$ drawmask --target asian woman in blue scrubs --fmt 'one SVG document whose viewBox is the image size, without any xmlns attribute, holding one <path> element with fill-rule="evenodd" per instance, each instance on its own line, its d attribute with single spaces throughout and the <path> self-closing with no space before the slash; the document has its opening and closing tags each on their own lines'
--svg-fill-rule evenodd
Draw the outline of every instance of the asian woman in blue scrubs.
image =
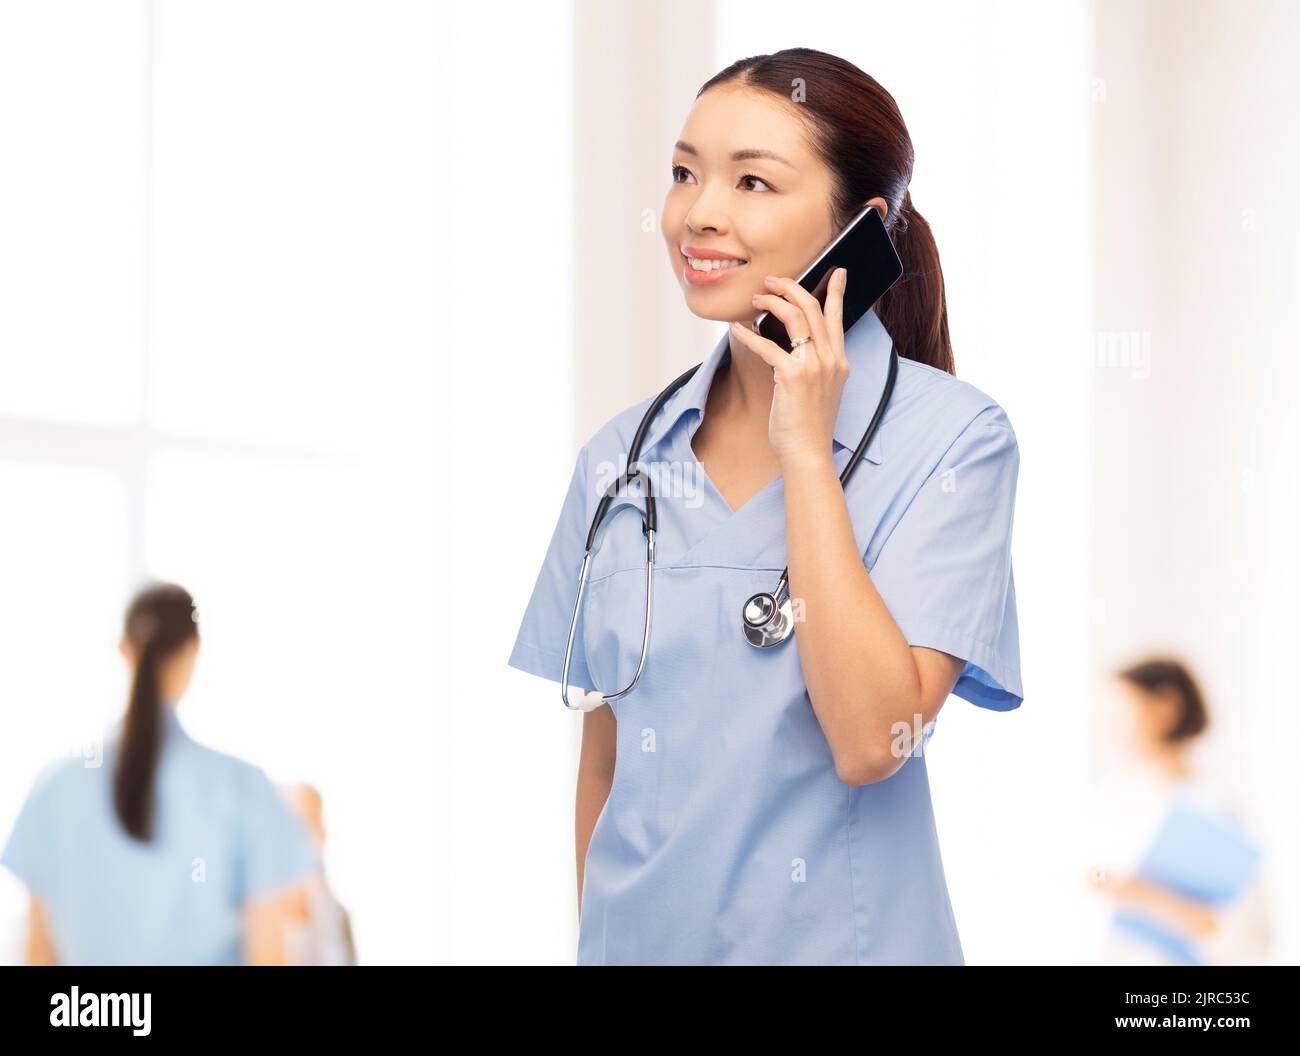
<svg viewBox="0 0 1300 1056">
<path fill-rule="evenodd" d="M 283 932 L 291 900 L 319 866 L 310 838 L 259 767 L 195 742 L 182 725 L 175 709 L 191 678 L 199 646 L 197 612 L 190 594 L 176 584 L 156 583 L 141 590 L 128 606 L 120 649 L 133 668 L 130 703 L 93 766 L 76 757 L 46 766 L 24 803 L 0 858 L 26 885 L 31 895 L 27 960 L 34 964 L 278 964 L 286 962 Z"/>
<path fill-rule="evenodd" d="M 731 324 L 692 379 L 666 402 L 646 434 L 640 461 L 657 481 L 658 532 L 650 651 L 641 680 L 629 696 L 585 713 L 577 808 L 581 964 L 964 964 L 935 833 L 924 746 L 950 693 L 993 712 L 1015 709 L 1022 700 L 1011 538 L 1019 455 L 1012 423 L 994 399 L 955 376 L 938 255 L 928 224 L 910 204 L 913 146 L 894 99 L 876 81 L 845 60 L 806 48 L 738 61 L 702 87 L 675 146 L 661 224 L 670 266 L 694 315 Z M 558 683 L 588 527 L 601 495 L 619 473 L 650 397 L 612 417 L 584 445 L 508 662 Z M 645 544 L 636 496 L 618 498 L 591 570 L 568 681 L 609 694 L 629 684 L 640 659 L 645 582 Z M 833 281 L 824 311 L 793 279 L 868 202 L 880 211 L 906 269 L 903 279 L 845 334 L 840 321 L 845 275 Z M 792 642 L 759 651 L 741 633 L 741 608 L 751 594 L 772 589 L 787 564 L 797 620 Z M 838 478 L 867 426 L 885 384 L 891 344 L 900 356 L 895 388 L 881 425 L 846 489 Z M 792 335 L 812 340 L 791 356 L 749 328 L 761 311 L 775 312 Z"/>
</svg>

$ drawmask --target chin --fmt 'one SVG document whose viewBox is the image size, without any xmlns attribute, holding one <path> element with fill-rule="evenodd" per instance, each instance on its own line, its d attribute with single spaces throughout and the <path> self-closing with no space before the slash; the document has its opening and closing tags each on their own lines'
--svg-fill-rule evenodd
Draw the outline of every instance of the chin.
<svg viewBox="0 0 1300 1056">
<path fill-rule="evenodd" d="M 757 316 L 726 311 L 725 309 L 703 310 L 689 305 L 692 314 L 701 319 L 725 323 L 738 322 L 749 326 Z"/>
<path fill-rule="evenodd" d="M 707 296 L 700 296 L 694 289 L 686 289 L 685 298 L 688 309 L 698 318 L 729 323 L 734 321 L 749 324 L 757 318 L 757 314 L 749 304 L 742 307 L 735 305 L 729 306 L 720 299 L 715 301 Z"/>
</svg>

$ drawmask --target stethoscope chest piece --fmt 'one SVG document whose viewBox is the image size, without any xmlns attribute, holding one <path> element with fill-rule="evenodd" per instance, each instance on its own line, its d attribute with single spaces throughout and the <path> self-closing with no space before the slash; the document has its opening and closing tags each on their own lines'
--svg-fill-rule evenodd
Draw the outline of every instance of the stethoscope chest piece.
<svg viewBox="0 0 1300 1056">
<path fill-rule="evenodd" d="M 759 648 L 770 648 L 787 640 L 793 630 L 794 623 L 791 603 L 784 578 L 774 593 L 760 592 L 753 595 L 746 601 L 742 611 L 742 624 L 745 637 L 750 644 Z"/>
</svg>

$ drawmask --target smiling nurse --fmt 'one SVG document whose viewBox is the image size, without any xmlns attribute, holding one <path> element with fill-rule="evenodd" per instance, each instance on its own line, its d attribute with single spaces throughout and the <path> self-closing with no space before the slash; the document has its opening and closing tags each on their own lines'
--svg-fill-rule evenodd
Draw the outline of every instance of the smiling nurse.
<svg viewBox="0 0 1300 1056">
<path fill-rule="evenodd" d="M 675 148 L 661 228 L 691 313 L 733 324 L 691 378 L 665 401 L 644 435 L 639 462 L 656 481 L 658 466 L 695 467 L 703 498 L 658 484 L 652 631 L 647 662 L 633 692 L 585 715 L 576 814 L 581 964 L 963 964 L 937 841 L 923 747 L 949 694 L 1000 712 L 1022 701 L 1011 539 L 1019 456 L 1013 427 L 996 401 L 953 374 L 941 270 L 928 225 L 910 205 L 913 146 L 894 100 L 876 81 L 843 59 L 804 48 L 736 62 L 701 88 Z M 584 446 L 509 660 L 512 666 L 559 682 L 590 522 L 654 396 L 609 419 Z M 576 685 L 610 694 L 633 681 L 642 649 L 647 563 L 637 487 L 619 494 L 592 560 L 568 673 Z M 878 209 L 905 267 L 904 277 L 845 334 L 841 328 L 844 274 L 833 280 L 824 309 L 793 280 L 867 203 Z M 740 607 L 754 593 L 770 590 L 786 566 L 797 619 L 792 644 L 757 650 L 741 632 Z M 848 485 L 839 482 L 885 387 L 892 346 L 901 358 L 887 411 Z M 792 356 L 749 327 L 763 310 L 777 315 L 793 338 L 810 337 Z"/>
</svg>

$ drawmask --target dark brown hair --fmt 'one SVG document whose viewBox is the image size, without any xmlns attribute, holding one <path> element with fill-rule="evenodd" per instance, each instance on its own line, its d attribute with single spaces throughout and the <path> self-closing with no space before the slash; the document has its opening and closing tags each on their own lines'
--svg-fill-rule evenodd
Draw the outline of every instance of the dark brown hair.
<svg viewBox="0 0 1300 1056">
<path fill-rule="evenodd" d="M 124 618 L 124 635 L 134 648 L 136 660 L 129 701 L 118 746 L 114 783 L 114 806 L 121 823 L 132 837 L 145 843 L 151 839 L 154 810 L 154 782 L 161 752 L 164 729 L 159 679 L 160 664 L 198 635 L 197 616 L 191 594 L 172 583 L 156 583 L 142 589 L 131 601 Z"/>
<path fill-rule="evenodd" d="M 810 146 L 834 174 L 835 186 L 831 208 L 833 230 L 840 231 L 872 197 L 881 197 L 889 204 L 885 224 L 904 266 L 904 275 L 876 304 L 877 313 L 896 345 L 900 355 L 950 373 L 955 371 L 947 320 L 944 284 L 937 247 L 928 223 L 912 206 L 909 190 L 915 156 L 910 137 L 895 100 L 878 82 L 847 60 L 809 48 L 792 48 L 739 60 L 703 84 L 696 97 L 715 86 L 733 82 L 767 91 L 789 103 L 808 126 Z"/>
<path fill-rule="evenodd" d="M 1153 657 L 1134 664 L 1118 672 L 1118 677 L 1151 694 L 1172 694 L 1179 702 L 1179 717 L 1163 738 L 1165 744 L 1172 744 L 1193 738 L 1203 732 L 1208 724 L 1208 713 L 1201 690 L 1188 669 L 1178 660 L 1166 657 Z"/>
</svg>

